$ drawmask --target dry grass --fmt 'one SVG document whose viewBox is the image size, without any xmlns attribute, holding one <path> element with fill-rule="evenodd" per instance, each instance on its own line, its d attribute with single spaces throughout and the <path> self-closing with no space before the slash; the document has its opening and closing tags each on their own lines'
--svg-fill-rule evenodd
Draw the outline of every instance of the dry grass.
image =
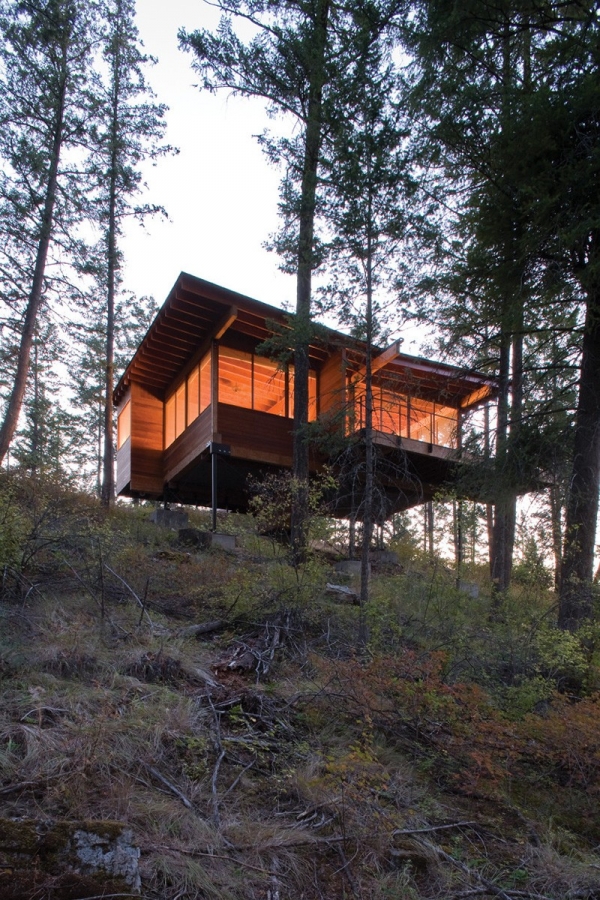
<svg viewBox="0 0 600 900">
<path fill-rule="evenodd" d="M 70 519 L 70 539 L 78 552 L 70 558 L 78 576 L 57 590 L 44 584 L 24 597 L 0 600 L 0 798 L 3 816 L 118 820 L 132 826 L 142 852 L 143 896 L 151 900 L 279 900 L 336 898 L 424 900 L 493 895 L 492 886 L 514 900 L 599 896 L 600 858 L 581 833 L 572 835 L 539 821 L 528 832 L 521 813 L 508 796 L 460 797 L 448 789 L 448 762 L 421 738 L 378 729 L 356 712 L 360 683 L 349 683 L 338 660 L 350 660 L 356 610 L 334 605 L 321 591 L 327 578 L 323 563 L 310 564 L 298 589 L 295 575 L 263 539 L 247 534 L 240 553 L 186 553 L 173 545 L 172 537 L 149 530 L 138 512 L 118 512 L 114 524 L 100 523 L 104 557 L 128 584 L 99 577 L 96 536 L 86 551 L 81 534 L 75 542 L 79 512 Z M 228 667 L 237 647 L 258 647 L 266 623 L 278 617 L 288 623 L 266 679 Z M 378 589 L 383 601 L 371 611 L 382 641 L 402 642 L 400 615 L 406 615 L 410 597 L 387 575 Z M 447 597 L 419 614 L 429 633 L 459 642 L 462 607 L 450 623 Z M 198 639 L 181 637 L 182 625 L 224 617 L 227 627 Z M 378 697 L 392 723 L 393 694 Z M 132 594 L 145 598 L 145 614 Z M 467 821 L 476 825 L 441 828 Z"/>
</svg>

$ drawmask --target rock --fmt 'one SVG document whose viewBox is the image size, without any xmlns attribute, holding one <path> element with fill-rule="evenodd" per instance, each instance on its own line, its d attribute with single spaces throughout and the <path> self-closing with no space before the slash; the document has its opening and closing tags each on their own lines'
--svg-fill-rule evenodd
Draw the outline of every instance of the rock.
<svg viewBox="0 0 600 900">
<path fill-rule="evenodd" d="M 185 528 L 188 526 L 189 519 L 188 514 L 185 510 L 177 509 L 169 509 L 162 507 L 157 507 L 150 515 L 150 521 L 162 527 L 169 528 L 175 530 Z"/>
<path fill-rule="evenodd" d="M 179 543 L 188 547 L 193 547 L 201 549 L 204 549 L 210 546 L 210 533 L 201 531 L 198 529 L 191 527 L 179 528 L 178 537 Z"/>
<path fill-rule="evenodd" d="M 335 567 L 335 571 L 340 574 L 349 575 L 355 575 L 360 576 L 361 568 L 361 560 L 343 560 L 336 563 Z"/>
<path fill-rule="evenodd" d="M 399 566 L 399 558 L 396 552 L 388 550 L 372 550 L 369 554 L 369 558 L 372 564 L 378 566 Z"/>
<path fill-rule="evenodd" d="M 189 527 L 179 529 L 178 539 L 180 543 L 185 545 L 202 549 L 206 549 L 212 547 L 218 547 L 227 551 L 232 551 L 236 549 L 236 536 L 223 533 L 202 531 Z"/>
<path fill-rule="evenodd" d="M 139 894 L 141 884 L 139 870 L 139 849 L 134 845 L 132 831 L 123 824 L 110 821 L 45 821 L 26 819 L 0 819 L 0 870 L 3 900 L 44 900 L 50 896 L 55 900 L 122 894 Z"/>
<path fill-rule="evenodd" d="M 338 597 L 347 600 L 356 605 L 359 603 L 359 598 L 356 592 L 347 586 L 341 585 L 337 585 L 330 583 L 326 583 L 326 590 L 328 593 L 332 593 Z"/>
</svg>

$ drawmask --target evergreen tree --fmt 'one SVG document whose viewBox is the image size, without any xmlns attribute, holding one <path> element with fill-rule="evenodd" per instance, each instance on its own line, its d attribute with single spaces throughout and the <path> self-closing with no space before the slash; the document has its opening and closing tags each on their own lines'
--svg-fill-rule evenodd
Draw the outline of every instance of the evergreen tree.
<svg viewBox="0 0 600 900">
<path fill-rule="evenodd" d="M 156 102 L 145 78 L 145 70 L 152 60 L 142 52 L 135 21 L 135 0 L 103 0 L 102 12 L 106 26 L 103 42 L 104 78 L 100 74 L 95 81 L 96 122 L 91 131 L 91 175 L 98 188 L 93 210 L 102 230 L 100 245 L 97 249 L 99 285 L 104 298 L 105 357 L 103 447 L 102 502 L 106 507 L 114 503 L 114 417 L 113 402 L 115 355 L 116 302 L 119 289 L 122 260 L 119 244 L 125 218 L 134 216 L 141 220 L 149 215 L 165 211 L 156 205 L 135 203 L 135 199 L 143 189 L 141 167 L 143 163 L 170 152 L 171 148 L 161 143 L 165 127 L 164 116 L 166 108 Z"/>
<path fill-rule="evenodd" d="M 223 15 L 217 34 L 201 31 L 180 34 L 181 45 L 194 53 L 194 67 L 202 77 L 202 86 L 208 90 L 227 89 L 243 96 L 256 96 L 266 100 L 270 114 L 292 115 L 301 126 L 295 138 L 264 143 L 272 159 L 284 162 L 288 173 L 282 184 L 282 210 L 286 218 L 282 235 L 276 244 L 284 256 L 284 264 L 296 274 L 296 312 L 294 332 L 294 437 L 293 468 L 295 494 L 292 511 L 292 548 L 296 560 L 303 556 L 306 537 L 305 521 L 308 492 L 308 382 L 311 321 L 312 274 L 320 262 L 315 227 L 319 204 L 318 183 L 323 142 L 331 115 L 342 116 L 338 99 L 339 76 L 354 62 L 354 30 L 361 9 L 377 5 L 361 1 L 348 8 L 337 6 L 329 0 L 217 0 Z M 255 30 L 254 37 L 245 45 L 236 34 L 232 21 L 251 23 Z M 380 20 L 381 27 L 387 28 L 402 6 L 401 2 L 389 2 Z"/>
<path fill-rule="evenodd" d="M 85 140 L 89 110 L 86 89 L 97 24 L 95 4 L 81 0 L 5 0 L 0 7 L 0 30 L 4 38 L 0 50 L 0 156 L 3 164 L 0 179 L 0 228 L 1 232 L 0 289 L 4 303 L 10 307 L 14 335 L 11 341 L 14 352 L 14 380 L 9 390 L 0 431 L 0 462 L 4 459 L 15 432 L 26 388 L 32 346 L 41 304 L 48 289 L 47 264 L 52 240 L 64 249 L 72 249 L 83 202 L 83 181 L 76 164 L 76 152 Z"/>
<path fill-rule="evenodd" d="M 71 458 L 72 418 L 64 408 L 61 393 L 64 384 L 57 370 L 57 363 L 64 358 L 65 348 L 56 325 L 50 322 L 42 309 L 37 323 L 33 344 L 29 378 L 23 406 L 22 424 L 15 437 L 12 457 L 21 467 L 32 475 L 66 477 Z"/>
<path fill-rule="evenodd" d="M 496 360 L 500 386 L 496 448 L 497 484 L 503 488 L 497 499 L 492 547 L 494 580 L 501 590 L 508 585 L 514 537 L 516 495 L 531 485 L 537 456 L 528 455 L 534 443 L 530 438 L 537 418 L 525 401 L 547 367 L 543 351 L 547 333 L 572 333 L 572 313 L 579 307 L 584 339 L 570 496 L 565 557 L 577 571 L 566 582 L 588 587 L 588 599 L 577 606 L 582 612 L 589 604 L 600 458 L 594 444 L 599 422 L 598 362 L 593 295 L 597 295 L 594 260 L 596 207 L 582 196 L 596 197 L 597 140 L 593 138 L 597 114 L 597 17 L 594 4 L 585 2 L 563 9 L 549 3 L 533 4 L 520 0 L 460 5 L 441 1 L 420 5 L 416 43 L 423 74 L 419 89 L 428 128 L 439 145 L 426 141 L 428 161 L 441 163 L 454 188 L 448 205 L 458 212 L 450 253 L 458 262 L 445 284 L 460 302 L 450 307 L 455 322 L 454 341 L 477 335 L 490 360 Z M 567 601 L 561 602 L 561 625 L 573 618 L 563 613 Z"/>
<path fill-rule="evenodd" d="M 363 523 L 362 534 L 359 647 L 367 643 L 366 607 L 369 597 L 369 556 L 376 512 L 376 449 L 374 443 L 372 353 L 377 330 L 381 328 L 381 306 L 376 300 L 397 278 L 398 245 L 405 232 L 404 197 L 409 181 L 406 171 L 398 81 L 391 56 L 394 45 L 393 35 L 381 26 L 385 8 L 374 4 L 356 11 L 353 33 L 354 61 L 338 78 L 337 109 L 333 111 L 323 161 L 323 216 L 330 234 L 328 261 L 333 280 L 325 292 L 343 322 L 352 324 L 354 332 L 364 338 L 366 345 L 364 373 L 364 419 L 360 450 L 364 455 L 364 488 L 361 493 L 360 514 Z M 380 519 L 385 519 L 387 510 L 380 510 Z"/>
</svg>

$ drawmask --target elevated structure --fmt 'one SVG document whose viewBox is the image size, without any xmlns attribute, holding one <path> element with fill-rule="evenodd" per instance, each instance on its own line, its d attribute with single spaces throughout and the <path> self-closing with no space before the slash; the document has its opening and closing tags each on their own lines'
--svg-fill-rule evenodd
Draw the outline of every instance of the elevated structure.
<svg viewBox="0 0 600 900">
<path fill-rule="evenodd" d="M 118 414 L 117 491 L 122 495 L 202 505 L 216 504 L 216 471 L 219 458 L 218 506 L 244 510 L 248 503 L 247 480 L 269 471 L 291 468 L 294 391 L 293 364 L 283 366 L 259 353 L 257 348 L 278 329 L 289 327 L 289 318 L 280 310 L 182 272 L 114 391 Z M 373 364 L 375 441 L 382 459 L 389 512 L 404 509 L 431 498 L 451 478 L 461 451 L 461 427 L 464 414 L 494 396 L 494 382 L 481 374 L 403 354 L 398 341 L 384 351 L 374 350 Z M 319 328 L 319 338 L 310 344 L 310 419 L 349 438 L 356 459 L 364 427 L 365 373 L 365 344 L 330 329 Z M 315 471 L 326 461 L 323 452 L 313 452 L 310 467 Z M 352 502 L 340 496 L 336 509 L 339 515 L 347 515 Z"/>
</svg>

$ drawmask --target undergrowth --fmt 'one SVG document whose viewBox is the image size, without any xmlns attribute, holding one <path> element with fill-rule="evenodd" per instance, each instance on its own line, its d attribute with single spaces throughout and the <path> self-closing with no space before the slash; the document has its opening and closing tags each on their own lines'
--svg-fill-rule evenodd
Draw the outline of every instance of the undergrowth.
<svg viewBox="0 0 600 900">
<path fill-rule="evenodd" d="M 427 900 L 476 896 L 557 900 L 600 897 L 600 832 L 596 812 L 600 796 L 600 704 L 595 623 L 576 636 L 556 630 L 553 593 L 519 583 L 497 616 L 493 614 L 482 574 L 478 596 L 457 589 L 455 575 L 441 563 L 416 557 L 374 577 L 369 611 L 370 642 L 366 656 L 355 653 L 358 610 L 325 591 L 334 576 L 330 553 L 315 552 L 307 564 L 294 570 L 278 542 L 257 533 L 252 518 L 237 517 L 226 524 L 241 537 L 235 553 L 180 547 L 176 534 L 148 522 L 148 507 L 121 507 L 106 516 L 93 501 L 56 485 L 7 478 L 0 486 L 2 593 L 0 601 L 0 762 L 2 819 L 114 819 L 131 827 L 141 851 L 142 897 L 164 900 L 240 900 L 344 898 Z M 34 900 L 62 900 L 49 890 Z M 207 527 L 200 511 L 191 524 Z"/>
</svg>

